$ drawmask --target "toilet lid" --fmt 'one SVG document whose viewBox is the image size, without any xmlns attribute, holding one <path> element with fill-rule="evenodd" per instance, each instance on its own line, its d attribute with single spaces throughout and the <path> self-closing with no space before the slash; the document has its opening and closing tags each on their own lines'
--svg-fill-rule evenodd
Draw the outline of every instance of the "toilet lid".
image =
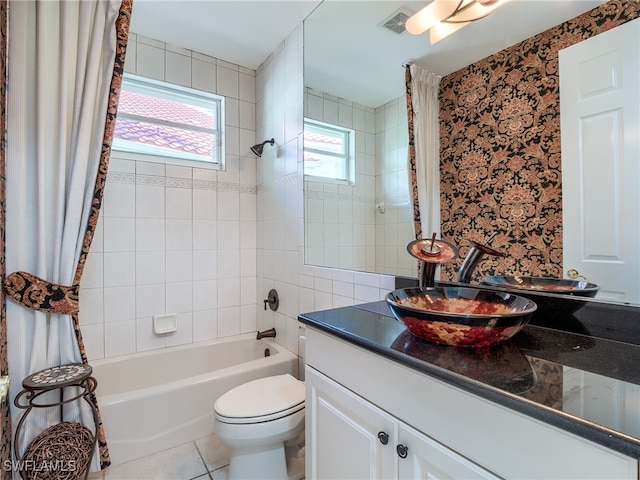
<svg viewBox="0 0 640 480">
<path fill-rule="evenodd" d="M 304 383 L 287 374 L 258 379 L 236 387 L 219 397 L 214 406 L 215 411 L 218 415 L 231 418 L 251 418 L 269 416 L 277 413 L 288 414 L 290 410 L 298 410 L 304 405 L 305 397 L 305 390 Z"/>
</svg>

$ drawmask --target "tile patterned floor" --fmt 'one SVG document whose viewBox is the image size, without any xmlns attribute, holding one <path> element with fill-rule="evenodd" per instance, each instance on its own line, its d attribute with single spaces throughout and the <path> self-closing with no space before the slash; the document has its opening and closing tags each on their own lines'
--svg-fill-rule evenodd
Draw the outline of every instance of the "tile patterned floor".
<svg viewBox="0 0 640 480">
<path fill-rule="evenodd" d="M 104 471 L 90 474 L 89 480 L 226 480 L 229 455 L 228 448 L 214 435 L 193 442 L 175 447 L 158 453 L 109 468 Z"/>
</svg>

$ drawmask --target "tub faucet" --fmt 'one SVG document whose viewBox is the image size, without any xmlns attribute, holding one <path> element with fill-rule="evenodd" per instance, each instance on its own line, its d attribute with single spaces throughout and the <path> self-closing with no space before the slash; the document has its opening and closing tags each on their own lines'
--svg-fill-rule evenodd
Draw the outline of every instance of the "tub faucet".
<svg viewBox="0 0 640 480">
<path fill-rule="evenodd" d="M 257 332 L 257 334 L 256 339 L 259 340 L 263 338 L 275 338 L 276 336 L 276 332 L 275 328 L 272 328 L 261 332 Z"/>
</svg>

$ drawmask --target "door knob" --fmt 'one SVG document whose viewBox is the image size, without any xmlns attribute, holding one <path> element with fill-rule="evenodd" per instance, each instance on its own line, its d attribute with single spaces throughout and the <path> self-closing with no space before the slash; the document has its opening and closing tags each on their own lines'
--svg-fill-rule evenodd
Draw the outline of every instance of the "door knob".
<svg viewBox="0 0 640 480">
<path fill-rule="evenodd" d="M 587 278 L 579 274 L 579 272 L 575 269 L 572 268 L 567 271 L 567 276 L 571 279 L 580 279 L 587 280 Z"/>
<path fill-rule="evenodd" d="M 386 432 L 380 431 L 377 436 L 382 445 L 386 445 L 388 444 L 389 438 L 388 434 Z"/>
</svg>

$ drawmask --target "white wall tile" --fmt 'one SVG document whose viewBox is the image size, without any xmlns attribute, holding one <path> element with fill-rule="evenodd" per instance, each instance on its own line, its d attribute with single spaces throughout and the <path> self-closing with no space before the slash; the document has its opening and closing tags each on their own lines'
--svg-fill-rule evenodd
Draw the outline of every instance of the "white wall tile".
<svg viewBox="0 0 640 480">
<path fill-rule="evenodd" d="M 142 352 L 166 347 L 165 335 L 157 335 L 153 333 L 153 325 L 151 317 L 145 317 L 136 319 L 136 352 Z"/>
<path fill-rule="evenodd" d="M 191 87 L 191 57 L 189 56 L 167 51 L 165 55 L 165 81 L 178 85 L 181 85 L 187 87 Z"/>
<path fill-rule="evenodd" d="M 217 321 L 217 309 L 211 309 L 213 310 L 199 311 L 193 311 L 193 335 L 194 339 L 198 339 L 200 341 L 217 338 L 218 334 Z"/>
<path fill-rule="evenodd" d="M 192 294 L 193 287 L 192 286 L 192 282 L 177 282 L 171 283 L 167 282 L 166 287 L 166 313 L 182 313 L 191 312 L 193 307 Z"/>
<path fill-rule="evenodd" d="M 223 279 L 237 277 L 239 276 L 240 266 L 240 249 L 235 249 L 231 250 L 218 250 L 218 279 Z"/>
<path fill-rule="evenodd" d="M 165 68 L 164 53 L 163 49 L 147 45 L 139 41 L 137 45 L 136 64 L 136 73 L 139 75 L 158 80 L 164 80 L 164 73 Z"/>
<path fill-rule="evenodd" d="M 247 333 L 257 331 L 257 316 L 256 309 L 255 305 L 242 305 L 240 308 L 240 333 Z"/>
<path fill-rule="evenodd" d="M 244 250 L 251 250 L 255 251 L 257 240 L 257 222 L 251 221 L 240 221 L 240 248 Z"/>
<path fill-rule="evenodd" d="M 137 53 L 137 39 L 135 34 L 130 33 L 129 35 L 126 53 L 125 64 L 124 68 L 125 72 L 134 74 L 136 73 Z"/>
<path fill-rule="evenodd" d="M 133 252 L 135 249 L 135 218 L 109 217 L 105 217 L 103 221 L 104 223 L 104 229 L 103 250 L 106 252 Z"/>
<path fill-rule="evenodd" d="M 232 306 L 234 307 L 218 308 L 218 337 L 226 337 L 240 334 L 240 323 L 241 319 L 239 306 Z"/>
<path fill-rule="evenodd" d="M 219 191 L 217 201 L 218 205 L 218 220 L 235 220 L 239 218 L 240 214 L 240 201 L 238 192 L 228 191 Z"/>
<path fill-rule="evenodd" d="M 105 324 L 127 321 L 135 318 L 135 289 L 126 287 L 109 287 L 104 289 L 104 312 Z"/>
<path fill-rule="evenodd" d="M 219 222 L 208 220 L 194 220 L 192 225 L 193 237 L 193 250 L 209 250 L 219 248 L 218 229 Z"/>
<path fill-rule="evenodd" d="M 91 245 L 91 252 L 103 252 L 104 240 L 104 217 L 100 216 L 98 219 L 92 240 Z"/>
<path fill-rule="evenodd" d="M 105 188 L 101 214 L 107 217 L 135 217 L 135 185 L 132 183 L 119 183 L 108 181 Z"/>
<path fill-rule="evenodd" d="M 239 72 L 235 69 L 227 68 L 227 66 L 219 63 L 217 69 L 217 93 L 224 96 L 239 99 Z"/>
<path fill-rule="evenodd" d="M 253 102 L 241 101 L 239 103 L 239 121 L 238 126 L 243 129 L 255 131 L 255 105 Z"/>
<path fill-rule="evenodd" d="M 193 232 L 192 221 L 190 218 L 186 219 L 177 219 L 167 218 L 165 225 L 166 225 L 166 251 L 179 250 L 191 250 L 193 243 Z"/>
<path fill-rule="evenodd" d="M 256 305 L 257 285 L 257 279 L 254 275 L 253 277 L 242 277 L 240 280 L 240 305 Z"/>
<path fill-rule="evenodd" d="M 248 73 L 245 71 L 241 71 L 239 74 L 239 99 L 244 102 L 248 102 L 255 105 L 256 99 L 256 78 L 254 73 Z"/>
<path fill-rule="evenodd" d="M 106 287 L 135 285 L 135 252 L 107 252 L 102 255 L 104 255 L 104 286 Z"/>
<path fill-rule="evenodd" d="M 217 250 L 211 249 L 206 250 L 193 250 L 193 281 L 217 279 Z"/>
<path fill-rule="evenodd" d="M 221 220 L 217 222 L 217 242 L 218 248 L 222 250 L 237 249 L 240 247 L 240 222 L 237 220 Z"/>
<path fill-rule="evenodd" d="M 240 290 L 241 286 L 239 277 L 229 277 L 222 280 L 222 279 L 218 281 L 218 308 L 232 307 L 241 304 L 241 297 Z"/>
<path fill-rule="evenodd" d="M 165 219 L 136 218 L 136 251 L 164 251 L 166 243 L 165 238 Z"/>
<path fill-rule="evenodd" d="M 225 123 L 229 126 L 238 127 L 240 123 L 239 122 L 239 114 L 240 116 L 239 107 L 239 101 L 234 98 L 225 98 Z"/>
<path fill-rule="evenodd" d="M 257 274 L 257 255 L 256 250 L 251 248 L 241 249 L 240 254 L 240 277 L 255 277 Z"/>
<path fill-rule="evenodd" d="M 212 93 L 216 93 L 216 67 L 214 63 L 204 61 L 196 58 L 192 58 L 192 63 L 191 67 L 192 71 L 192 87 L 196 89 Z"/>
<path fill-rule="evenodd" d="M 217 280 L 201 280 L 193 282 L 193 311 L 206 311 L 215 309 L 218 305 L 218 284 Z"/>
<path fill-rule="evenodd" d="M 85 346 L 85 350 L 89 361 L 104 358 L 105 355 L 104 350 L 104 323 L 97 324 L 83 325 L 82 330 L 83 341 Z"/>
<path fill-rule="evenodd" d="M 161 315 L 166 313 L 165 305 L 166 301 L 166 293 L 164 283 L 157 283 L 159 284 L 139 285 L 136 288 L 136 318 L 152 317 L 155 315 Z"/>
<path fill-rule="evenodd" d="M 164 186 L 148 185 L 137 184 L 136 187 L 136 218 L 165 218 L 165 190 Z"/>
<path fill-rule="evenodd" d="M 80 290 L 79 297 L 79 301 L 82 308 L 79 313 L 79 321 L 81 325 L 85 325 L 98 324 L 102 325 L 104 321 L 104 309 L 103 288 L 95 288 L 87 289 L 85 288 Z"/>
<path fill-rule="evenodd" d="M 136 172 L 138 175 L 165 176 L 166 164 L 154 162 L 136 161 Z"/>
<path fill-rule="evenodd" d="M 166 345 L 171 346 L 182 345 L 193 342 L 193 323 L 192 312 L 188 312 L 182 313 L 177 315 L 177 331 L 166 335 Z"/>
<path fill-rule="evenodd" d="M 122 322 L 104 323 L 104 353 L 105 357 L 115 357 L 119 355 L 126 355 L 130 353 L 135 353 L 136 349 L 136 324 L 135 320 L 129 320 Z"/>
<path fill-rule="evenodd" d="M 215 221 L 217 218 L 217 192 L 213 190 L 194 189 L 192 192 L 193 204 L 193 220 L 211 220 Z"/>
<path fill-rule="evenodd" d="M 193 259 L 191 250 L 180 250 L 178 251 L 166 251 L 165 255 L 166 263 L 166 279 L 167 283 L 180 282 L 191 282 L 193 277 L 192 272 L 192 265 Z"/>
<path fill-rule="evenodd" d="M 103 253 L 98 253 L 90 252 L 87 256 L 83 273 L 81 280 L 81 288 L 102 288 L 104 285 L 104 278 Z"/>
<path fill-rule="evenodd" d="M 166 218 L 171 219 L 183 218 L 188 219 L 192 218 L 193 209 L 192 190 L 185 188 L 173 188 L 167 187 L 165 191 L 166 205 Z"/>
</svg>

